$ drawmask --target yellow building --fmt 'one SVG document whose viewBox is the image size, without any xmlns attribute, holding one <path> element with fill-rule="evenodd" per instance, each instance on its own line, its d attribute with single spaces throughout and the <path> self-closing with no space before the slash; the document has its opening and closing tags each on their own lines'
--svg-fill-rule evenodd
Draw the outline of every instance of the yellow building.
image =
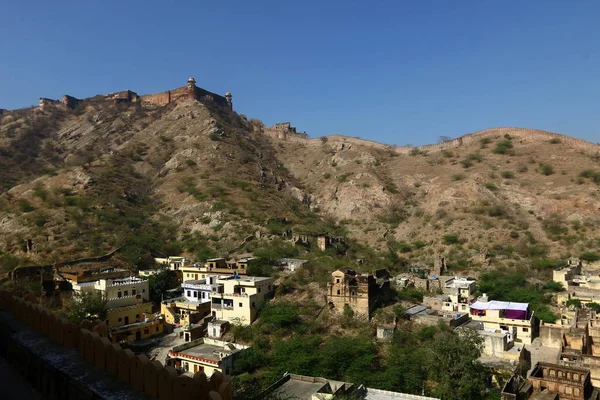
<svg viewBox="0 0 600 400">
<path fill-rule="evenodd" d="M 209 378 L 216 370 L 224 375 L 231 375 L 233 364 L 235 354 L 250 347 L 244 345 L 236 344 L 208 338 L 201 338 L 172 348 L 169 352 L 165 364 L 182 370 L 187 373 L 192 374 L 199 372 L 204 372 Z"/>
<path fill-rule="evenodd" d="M 122 342 L 132 343 L 136 341 L 146 339 L 163 333 L 164 329 L 164 320 L 160 317 L 156 317 L 151 313 L 152 303 L 143 303 L 139 305 L 121 307 L 114 309 L 108 310 L 108 316 L 110 332 L 112 341 L 117 343 Z M 111 321 L 116 321 L 116 323 L 111 324 Z"/>
<path fill-rule="evenodd" d="M 132 342 L 163 333 L 163 319 L 152 314 L 152 304 L 149 300 L 149 288 L 147 280 L 135 277 L 116 279 L 101 279 L 96 281 L 72 284 L 75 293 L 100 293 L 107 302 L 107 321 L 112 340 L 116 342 Z"/>
<path fill-rule="evenodd" d="M 250 325 L 256 318 L 258 311 L 264 302 L 267 295 L 272 292 L 274 279 L 269 277 L 238 277 L 230 276 L 216 278 L 216 284 L 211 296 L 211 307 L 213 317 L 239 325 Z"/>
<path fill-rule="evenodd" d="M 247 269 L 254 259 L 250 257 L 227 261 L 225 258 L 219 258 L 209 259 L 204 265 L 198 264 L 188 265 L 180 267 L 179 271 L 181 272 L 183 282 L 190 280 L 199 280 L 211 275 L 247 275 Z"/>
<path fill-rule="evenodd" d="M 183 257 L 177 256 L 171 256 L 166 258 L 154 258 L 155 263 L 166 266 L 171 270 L 175 271 L 179 270 L 183 267 L 190 265 L 190 260 Z"/>
</svg>

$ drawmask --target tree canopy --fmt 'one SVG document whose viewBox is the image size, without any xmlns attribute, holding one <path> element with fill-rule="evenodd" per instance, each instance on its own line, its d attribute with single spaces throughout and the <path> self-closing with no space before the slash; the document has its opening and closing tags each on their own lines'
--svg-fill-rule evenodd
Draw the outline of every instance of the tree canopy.
<svg viewBox="0 0 600 400">
<path fill-rule="evenodd" d="M 106 319 L 107 310 L 106 305 L 106 301 L 100 293 L 93 293 L 87 292 L 85 293 L 74 293 L 73 295 L 67 304 L 66 309 L 66 315 L 68 320 L 74 323 L 78 323 L 85 319 L 95 319 L 97 318 L 102 320 Z"/>
</svg>

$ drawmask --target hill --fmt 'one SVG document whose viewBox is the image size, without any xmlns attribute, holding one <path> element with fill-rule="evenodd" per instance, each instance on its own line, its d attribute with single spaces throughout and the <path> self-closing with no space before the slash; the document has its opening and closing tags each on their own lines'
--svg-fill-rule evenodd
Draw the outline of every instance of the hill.
<svg viewBox="0 0 600 400">
<path fill-rule="evenodd" d="M 289 129 L 284 132 L 265 127 L 260 121 L 243 117 L 224 105 L 185 97 L 161 106 L 133 102 L 79 101 L 71 109 L 52 104 L 39 108 L 0 113 L 0 261 L 4 270 L 30 263 L 44 263 L 100 255 L 128 243 L 123 259 L 138 266 L 148 263 L 151 255 L 193 254 L 203 257 L 256 249 L 264 242 L 320 233 L 347 237 L 359 258 L 381 256 L 400 264 L 432 264 L 437 254 L 443 254 L 454 270 L 476 270 L 487 265 L 528 265 L 531 259 L 561 258 L 600 250 L 597 231 L 600 223 L 600 146 L 563 135 L 521 128 L 499 128 L 486 130 L 430 146 L 398 147 L 337 135 L 312 140 Z"/>
</svg>

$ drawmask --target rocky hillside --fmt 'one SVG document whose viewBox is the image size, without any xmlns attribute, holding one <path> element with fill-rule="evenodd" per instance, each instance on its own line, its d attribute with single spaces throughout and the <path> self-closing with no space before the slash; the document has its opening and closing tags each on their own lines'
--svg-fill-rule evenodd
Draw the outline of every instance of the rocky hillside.
<svg viewBox="0 0 600 400">
<path fill-rule="evenodd" d="M 439 145 L 414 148 L 400 148 L 343 136 L 309 139 L 290 135 L 284 140 L 259 133 L 260 122 L 191 99 L 160 108 L 144 108 L 137 104 L 88 103 L 69 111 L 58 109 L 8 111 L 0 115 L 0 262 L 4 270 L 22 264 L 98 255 L 124 244 L 133 244 L 124 255 L 132 264 L 144 263 L 151 255 L 182 253 L 230 254 L 261 238 L 270 240 L 286 232 L 293 234 L 338 233 L 378 251 L 426 264 L 432 263 L 436 254 L 443 254 L 456 269 L 495 263 L 522 263 L 532 258 L 561 257 L 599 250 L 600 198 L 600 146 L 559 135 L 534 130 L 506 128 L 484 131 Z"/>
</svg>

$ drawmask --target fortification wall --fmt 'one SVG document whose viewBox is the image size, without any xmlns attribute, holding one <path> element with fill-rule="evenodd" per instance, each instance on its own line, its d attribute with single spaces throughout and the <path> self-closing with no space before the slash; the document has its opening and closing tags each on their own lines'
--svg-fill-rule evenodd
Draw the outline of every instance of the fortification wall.
<svg viewBox="0 0 600 400">
<path fill-rule="evenodd" d="M 11 278 L 14 280 L 21 278 L 39 276 L 43 272 L 52 272 L 54 267 L 68 266 L 82 263 L 95 262 L 103 262 L 108 260 L 117 252 L 125 246 L 122 246 L 102 256 L 86 258 L 68 261 L 58 262 L 54 264 L 26 266 L 15 267 L 10 273 Z"/>
<path fill-rule="evenodd" d="M 364 139 L 339 135 L 332 135 L 327 137 L 328 141 L 340 141 L 353 144 L 370 146 L 374 148 L 391 151 L 403 155 L 408 155 L 416 149 L 422 151 L 433 152 L 453 149 L 458 147 L 476 142 L 484 138 L 503 137 L 506 133 L 515 139 L 527 143 L 533 143 L 542 140 L 548 141 L 554 139 L 558 139 L 562 144 L 567 144 L 576 149 L 594 154 L 600 154 L 600 145 L 576 138 L 561 134 L 539 130 L 510 127 L 500 127 L 467 134 L 445 142 L 419 146 L 398 146 L 388 145 Z M 286 139 L 306 143 L 312 146 L 322 146 L 322 139 L 318 138 L 306 140 L 299 137 L 289 136 Z"/>
<path fill-rule="evenodd" d="M 158 361 L 151 361 L 144 355 L 136 355 L 129 349 L 122 349 L 120 345 L 111 343 L 107 336 L 106 325 L 100 321 L 82 321 L 79 325 L 67 322 L 50 311 L 30 302 L 35 300 L 34 296 L 23 297 L 22 293 L 16 292 L 0 291 L 0 309 L 19 321 L 11 322 L 7 315 L 0 314 L 0 336 L 1 350 L 6 351 L 8 359 L 35 388 L 47 399 L 107 399 L 111 398 L 132 399 L 140 398 L 190 400 L 202 399 L 213 400 L 233 400 L 230 380 L 217 371 L 209 378 L 201 371 L 192 376 L 179 376 L 174 368 L 169 366 L 165 367 Z M 96 381 L 85 384 L 80 381 L 90 374 L 81 370 L 86 368 L 67 366 L 63 361 L 68 357 L 74 357 L 119 381 L 121 386 L 115 386 L 117 391 L 105 392 L 112 387 L 107 378 L 98 377 L 98 371 L 94 375 Z M 50 360 L 57 360 L 58 366 L 47 367 L 48 360 L 41 360 L 50 350 L 54 351 Z M 138 392 L 138 397 L 122 391 L 123 385 L 133 392 Z M 74 390 L 73 386 L 80 390 Z"/>
<path fill-rule="evenodd" d="M 582 139 L 576 138 L 561 134 L 539 130 L 510 127 L 502 127 L 492 129 L 484 130 L 468 134 L 462 136 L 445 142 L 427 145 L 411 147 L 404 146 L 395 149 L 397 153 L 408 154 L 415 148 L 424 151 L 440 151 L 454 148 L 472 143 L 480 140 L 484 138 L 499 136 L 501 137 L 508 134 L 515 139 L 531 143 L 541 140 L 547 140 L 558 139 L 561 143 L 565 143 L 579 150 L 595 152 L 600 151 L 600 146 Z"/>
</svg>

